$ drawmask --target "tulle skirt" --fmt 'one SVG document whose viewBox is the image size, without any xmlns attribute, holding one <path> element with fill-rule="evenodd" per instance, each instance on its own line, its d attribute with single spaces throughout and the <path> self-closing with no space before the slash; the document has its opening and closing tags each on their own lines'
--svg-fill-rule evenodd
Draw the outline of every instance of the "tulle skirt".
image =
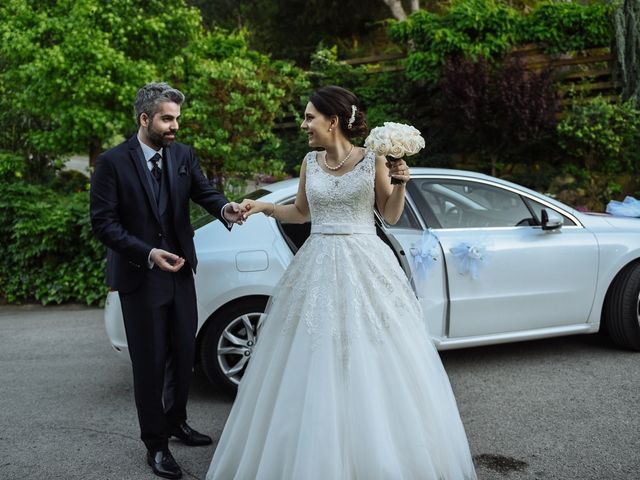
<svg viewBox="0 0 640 480">
<path fill-rule="evenodd" d="M 420 306 L 392 251 L 375 235 L 311 235 L 295 257 L 280 282 L 267 308 L 267 315 L 256 346 L 207 474 L 207 480 L 411 480 L 444 479 L 459 480 L 476 478 L 467 440 L 448 379 L 436 350 L 428 337 Z"/>
</svg>

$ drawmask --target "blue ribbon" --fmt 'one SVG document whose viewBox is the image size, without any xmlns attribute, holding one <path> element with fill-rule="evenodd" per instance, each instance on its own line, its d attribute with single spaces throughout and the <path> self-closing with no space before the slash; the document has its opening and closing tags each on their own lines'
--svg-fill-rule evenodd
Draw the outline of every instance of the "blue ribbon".
<svg viewBox="0 0 640 480">
<path fill-rule="evenodd" d="M 630 196 L 626 196 L 623 202 L 612 200 L 609 202 L 606 208 L 606 212 L 612 215 L 619 216 L 636 217 L 640 217 L 640 201 Z"/>
<path fill-rule="evenodd" d="M 479 277 L 479 271 L 482 265 L 486 265 L 487 259 L 487 254 L 486 247 L 482 244 L 477 244 L 473 245 L 467 242 L 463 242 L 452 248 L 449 250 L 458 261 L 458 270 L 461 275 L 469 274 L 473 280 L 477 280 Z"/>
<path fill-rule="evenodd" d="M 439 243 L 438 239 L 431 229 L 428 229 L 423 232 L 421 239 L 418 244 L 414 246 L 411 250 L 413 256 L 412 261 L 412 267 L 414 282 L 416 286 L 416 290 L 419 296 L 423 296 L 426 289 L 426 280 L 430 271 L 437 261 L 439 249 Z"/>
</svg>

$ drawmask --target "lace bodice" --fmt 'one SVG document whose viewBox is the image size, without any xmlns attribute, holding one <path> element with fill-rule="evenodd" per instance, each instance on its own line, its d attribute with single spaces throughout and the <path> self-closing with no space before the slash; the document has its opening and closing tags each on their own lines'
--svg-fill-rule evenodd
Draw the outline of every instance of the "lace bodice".
<svg viewBox="0 0 640 480">
<path fill-rule="evenodd" d="M 374 208 L 375 196 L 374 192 L 375 176 L 375 153 L 367 151 L 363 159 L 350 171 L 339 176 L 330 174 L 320 168 L 316 150 L 307 154 L 306 185 L 306 193 L 311 215 L 312 225 L 341 224 L 374 226 Z"/>
</svg>

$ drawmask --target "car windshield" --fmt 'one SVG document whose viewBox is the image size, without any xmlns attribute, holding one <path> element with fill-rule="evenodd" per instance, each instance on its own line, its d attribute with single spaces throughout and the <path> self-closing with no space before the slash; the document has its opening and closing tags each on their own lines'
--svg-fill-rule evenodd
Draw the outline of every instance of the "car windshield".
<svg viewBox="0 0 640 480">
<path fill-rule="evenodd" d="M 196 230 L 218 219 L 205 211 L 199 205 L 192 203 L 192 209 L 198 210 L 203 213 L 191 222 L 194 230 Z M 258 189 L 247 194 L 243 195 L 243 199 L 249 199 L 254 200 L 262 197 L 272 192 L 266 189 Z"/>
</svg>

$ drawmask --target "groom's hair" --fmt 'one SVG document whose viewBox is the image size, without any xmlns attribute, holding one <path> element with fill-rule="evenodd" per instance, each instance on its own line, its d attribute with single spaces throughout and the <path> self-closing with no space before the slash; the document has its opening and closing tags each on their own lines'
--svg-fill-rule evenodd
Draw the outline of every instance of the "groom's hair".
<svg viewBox="0 0 640 480">
<path fill-rule="evenodd" d="M 140 125 L 140 115 L 145 112 L 151 119 L 158 110 L 161 103 L 169 102 L 173 102 L 180 105 L 184 102 L 185 98 L 183 93 L 164 82 L 155 82 L 146 84 L 137 93 L 134 105 L 136 120 L 137 124 Z"/>
</svg>

